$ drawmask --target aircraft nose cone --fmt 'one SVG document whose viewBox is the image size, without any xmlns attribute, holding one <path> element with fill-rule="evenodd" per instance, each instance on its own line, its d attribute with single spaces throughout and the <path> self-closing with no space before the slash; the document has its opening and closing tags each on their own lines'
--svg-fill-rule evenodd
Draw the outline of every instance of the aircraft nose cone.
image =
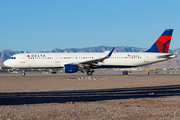
<svg viewBox="0 0 180 120">
<path fill-rule="evenodd" d="M 7 60 L 3 63 L 5 66 L 9 66 L 9 61 Z"/>
</svg>

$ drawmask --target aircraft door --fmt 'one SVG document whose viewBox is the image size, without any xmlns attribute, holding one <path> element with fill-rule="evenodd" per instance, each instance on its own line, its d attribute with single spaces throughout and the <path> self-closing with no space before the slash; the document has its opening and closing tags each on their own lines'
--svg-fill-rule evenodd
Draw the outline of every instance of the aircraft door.
<svg viewBox="0 0 180 120">
<path fill-rule="evenodd" d="M 25 63 L 25 57 L 26 59 L 25 55 L 20 55 L 20 61 L 21 63 Z"/>
<path fill-rule="evenodd" d="M 145 54 L 144 57 L 144 62 L 149 62 L 149 58 L 148 54 Z"/>
<path fill-rule="evenodd" d="M 55 63 L 60 63 L 60 57 L 61 56 L 57 55 L 55 57 Z"/>
</svg>

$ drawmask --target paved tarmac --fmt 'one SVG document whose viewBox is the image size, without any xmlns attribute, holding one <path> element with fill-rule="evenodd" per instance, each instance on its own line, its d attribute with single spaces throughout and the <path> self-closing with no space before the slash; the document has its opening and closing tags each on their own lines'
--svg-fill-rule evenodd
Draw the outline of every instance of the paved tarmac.
<svg viewBox="0 0 180 120">
<path fill-rule="evenodd" d="M 130 76 L 134 76 L 149 75 L 180 75 L 180 70 L 160 70 L 156 71 L 128 71 L 128 75 Z M 78 73 L 69 73 L 59 72 L 58 70 L 57 74 L 53 74 L 50 72 L 26 72 L 26 75 L 24 76 L 87 76 L 86 73 L 76 72 Z M 122 73 L 123 71 L 106 70 L 96 70 L 93 74 L 92 76 L 120 76 L 124 75 Z M 21 73 L 19 72 L 15 73 L 9 72 L 0 72 L 0 76 L 21 76 Z"/>
<path fill-rule="evenodd" d="M 40 74 L 40 72 L 32 73 L 27 72 L 26 76 L 21 76 L 20 74 L 4 73 L 0 73 L 0 119 L 3 120 L 31 119 L 46 120 L 52 119 L 73 120 L 92 120 L 97 119 L 102 120 L 106 119 L 141 120 L 171 119 L 180 119 L 180 78 L 179 71 L 174 72 L 172 71 L 167 71 L 157 74 L 153 71 L 148 75 L 147 71 L 143 72 L 133 72 L 129 75 L 122 76 L 122 73 L 118 71 L 96 71 L 93 76 L 88 76 L 83 73 L 67 74 L 63 73 L 51 74 Z"/>
</svg>

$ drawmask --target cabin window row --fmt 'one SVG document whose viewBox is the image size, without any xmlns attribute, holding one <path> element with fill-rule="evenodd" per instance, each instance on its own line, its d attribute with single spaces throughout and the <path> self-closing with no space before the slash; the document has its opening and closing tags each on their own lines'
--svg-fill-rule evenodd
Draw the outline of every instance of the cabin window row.
<svg viewBox="0 0 180 120">
<path fill-rule="evenodd" d="M 95 57 L 61 57 L 58 59 L 92 59 Z M 109 57 L 112 59 L 128 59 L 126 58 L 131 59 L 129 58 L 134 59 L 141 59 L 141 57 Z M 53 59 L 53 57 L 29 57 L 29 59 Z M 11 59 L 16 59 L 16 57 L 11 57 Z M 57 57 L 56 58 L 57 60 Z"/>
<path fill-rule="evenodd" d="M 128 59 L 126 58 L 131 59 L 129 58 L 134 59 L 141 59 L 141 57 L 109 57 L 112 59 Z"/>
<path fill-rule="evenodd" d="M 93 57 L 60 57 L 60 59 L 93 59 Z"/>
<path fill-rule="evenodd" d="M 53 59 L 53 57 L 32 57 L 30 58 L 29 56 L 29 59 Z"/>
</svg>

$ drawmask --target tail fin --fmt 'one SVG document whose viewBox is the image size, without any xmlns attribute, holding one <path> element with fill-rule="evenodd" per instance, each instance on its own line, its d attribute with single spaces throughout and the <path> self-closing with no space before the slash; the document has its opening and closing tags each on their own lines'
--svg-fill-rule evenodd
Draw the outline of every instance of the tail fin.
<svg viewBox="0 0 180 120">
<path fill-rule="evenodd" d="M 166 29 L 163 33 L 157 40 L 150 49 L 149 49 L 145 52 L 151 52 L 164 53 L 168 53 L 169 48 L 170 44 L 173 31 L 173 29 Z"/>
</svg>

